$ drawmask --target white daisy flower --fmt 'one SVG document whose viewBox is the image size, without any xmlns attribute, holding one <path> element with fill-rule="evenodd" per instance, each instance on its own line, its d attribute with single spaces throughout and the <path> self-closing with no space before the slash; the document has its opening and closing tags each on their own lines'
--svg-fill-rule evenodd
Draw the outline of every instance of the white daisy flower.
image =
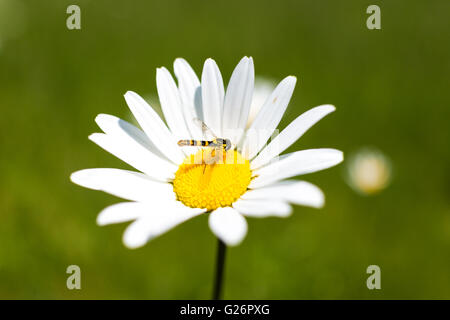
<svg viewBox="0 0 450 320">
<path fill-rule="evenodd" d="M 246 131 L 254 84 L 254 68 L 252 58 L 244 57 L 234 70 L 226 90 L 217 64 L 211 58 L 205 61 L 200 81 L 193 70 L 183 58 L 175 59 L 174 71 L 178 81 L 178 86 L 166 68 L 157 69 L 157 89 L 166 125 L 147 102 L 131 90 L 125 94 L 126 101 L 142 130 L 112 115 L 100 114 L 95 120 L 104 133 L 93 133 L 89 139 L 139 171 L 103 168 L 87 169 L 75 172 L 70 176 L 73 182 L 87 188 L 103 191 L 129 201 L 106 207 L 98 216 L 97 223 L 103 225 L 132 221 L 124 233 L 123 242 L 128 248 L 137 248 L 181 223 L 196 216 L 208 213 L 210 227 L 213 233 L 227 245 L 237 245 L 243 240 L 247 232 L 247 217 L 289 216 L 292 211 L 291 204 L 303 205 L 318 208 L 324 205 L 324 196 L 321 190 L 309 182 L 286 179 L 332 167 L 343 160 L 343 152 L 333 149 L 309 149 L 278 156 L 298 139 L 313 125 L 336 108 L 330 104 L 316 107 L 299 116 L 267 144 L 268 140 L 276 129 L 288 105 L 297 79 L 291 75 L 282 80 L 265 101 L 250 127 Z M 232 147 L 222 153 L 224 163 L 206 162 L 205 150 L 212 148 L 197 148 L 181 147 L 176 143 L 180 140 L 205 139 L 202 129 L 196 125 L 195 118 L 200 118 L 218 137 L 230 140 Z M 251 134 L 256 132 L 258 140 Z"/>
</svg>

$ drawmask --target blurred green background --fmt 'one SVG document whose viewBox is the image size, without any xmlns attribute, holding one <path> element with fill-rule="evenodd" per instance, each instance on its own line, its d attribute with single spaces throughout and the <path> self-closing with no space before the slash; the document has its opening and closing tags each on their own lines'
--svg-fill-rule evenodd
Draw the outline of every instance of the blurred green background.
<svg viewBox="0 0 450 320">
<path fill-rule="evenodd" d="M 224 299 L 387 299 L 450 298 L 450 151 L 449 144 L 450 96 L 449 83 L 450 61 L 450 1 L 445 1 L 199 1 L 108 1 L 104 0 L 50 1 L 0 0 L 0 298 L 117 299 L 210 299 L 217 241 L 207 226 L 207 216 L 201 216 L 182 225 L 137 250 L 127 250 L 120 241 L 126 224 L 98 227 L 94 221 L 101 209 L 120 200 L 109 195 L 79 187 L 69 181 L 70 173 L 79 169 L 95 167 L 130 168 L 89 141 L 87 135 L 99 131 L 93 119 L 100 112 L 131 119 L 122 95 L 129 89 L 147 97 L 156 93 L 155 69 L 161 65 L 171 69 L 175 57 L 186 57 L 199 75 L 205 58 L 214 57 L 227 83 L 234 67 L 245 54 L 255 59 L 256 74 L 280 80 L 291 73 L 300 80 L 280 128 L 311 107 L 326 103 L 335 104 L 338 110 L 313 128 L 289 150 L 314 147 L 334 147 L 348 154 L 362 146 L 373 145 L 382 150 L 392 161 L 394 177 L 390 187 L 375 196 L 360 196 L 344 183 L 345 162 L 332 169 L 302 177 L 320 186 L 326 195 L 326 206 L 321 210 L 298 207 L 290 218 L 249 219 L 249 232 L 242 245 L 228 250 Z M 65 269 L 72 264 L 81 266 L 82 290 L 67 290 Z M 66 9 L 71 3 L 81 6 L 81 30 L 66 29 Z M 371 3 L 381 6 L 381 30 L 368 30 L 366 9 Z M 381 267 L 381 290 L 368 290 L 366 268 L 373 263 Z"/>
</svg>

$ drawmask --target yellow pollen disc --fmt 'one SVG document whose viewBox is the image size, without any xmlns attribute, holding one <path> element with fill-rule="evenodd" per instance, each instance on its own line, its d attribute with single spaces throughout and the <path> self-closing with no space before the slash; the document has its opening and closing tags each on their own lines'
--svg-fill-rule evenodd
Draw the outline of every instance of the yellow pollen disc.
<svg viewBox="0 0 450 320">
<path fill-rule="evenodd" d="M 205 208 L 209 210 L 213 210 L 222 207 L 230 206 L 235 201 L 246 191 L 251 179 L 251 173 L 249 161 L 242 157 L 240 153 L 234 150 L 220 151 L 208 148 L 199 150 L 196 154 L 188 156 L 179 167 L 176 173 L 173 183 L 174 191 L 178 200 L 187 206 L 195 208 Z"/>
</svg>

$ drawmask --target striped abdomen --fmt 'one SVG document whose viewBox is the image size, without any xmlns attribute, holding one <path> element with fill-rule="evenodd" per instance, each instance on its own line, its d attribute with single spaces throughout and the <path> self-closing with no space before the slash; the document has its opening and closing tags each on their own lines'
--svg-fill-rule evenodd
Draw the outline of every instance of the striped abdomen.
<svg viewBox="0 0 450 320">
<path fill-rule="evenodd" d="M 216 145 L 214 141 L 196 140 L 179 140 L 178 143 L 179 146 L 214 146 Z"/>
</svg>

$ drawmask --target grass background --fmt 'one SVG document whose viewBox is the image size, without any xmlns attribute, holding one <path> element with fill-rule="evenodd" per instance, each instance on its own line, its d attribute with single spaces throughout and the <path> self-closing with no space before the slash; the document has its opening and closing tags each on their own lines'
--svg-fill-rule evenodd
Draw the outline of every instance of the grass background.
<svg viewBox="0 0 450 320">
<path fill-rule="evenodd" d="M 387 299 L 450 298 L 450 137 L 448 125 L 450 114 L 449 71 L 450 1 L 235 1 L 143 1 L 69 0 L 51 1 L 0 0 L 0 298 L 57 299 L 208 299 L 211 295 L 216 242 L 207 225 L 207 216 L 201 216 L 180 226 L 137 250 L 128 250 L 120 243 L 125 224 L 103 227 L 95 225 L 96 214 L 104 207 L 119 201 L 112 196 L 78 187 L 69 181 L 69 174 L 78 169 L 94 167 L 129 167 L 87 140 L 89 134 L 98 130 L 93 119 L 99 113 L 108 113 L 129 119 L 129 113 L 122 95 L 129 89 L 144 95 L 156 94 L 155 69 L 161 65 L 171 69 L 174 58 L 185 57 L 199 74 L 205 58 L 212 57 L 219 63 L 226 84 L 236 63 L 245 55 L 253 56 L 257 74 L 279 80 L 292 73 L 299 81 L 281 128 L 310 107 L 327 103 L 336 104 L 337 110 L 306 134 L 290 150 L 314 147 L 334 147 L 348 154 L 362 146 L 373 145 L 384 151 L 392 160 L 394 172 L 393 184 L 379 195 L 364 198 L 355 193 L 343 182 L 344 165 L 303 177 L 319 185 L 326 194 L 326 207 L 321 210 L 298 207 L 290 218 L 249 219 L 249 232 L 243 244 L 228 251 L 226 271 L 225 299 Z M 82 274 L 82 290 L 67 291 L 65 269 L 72 264 L 80 265 Z M 381 6 L 382 30 L 367 30 L 365 10 L 371 3 Z M 66 27 L 66 7 L 77 3 L 81 8 L 82 30 L 69 31 Z M 372 263 L 381 266 L 381 290 L 367 290 L 365 269 Z"/>
</svg>

